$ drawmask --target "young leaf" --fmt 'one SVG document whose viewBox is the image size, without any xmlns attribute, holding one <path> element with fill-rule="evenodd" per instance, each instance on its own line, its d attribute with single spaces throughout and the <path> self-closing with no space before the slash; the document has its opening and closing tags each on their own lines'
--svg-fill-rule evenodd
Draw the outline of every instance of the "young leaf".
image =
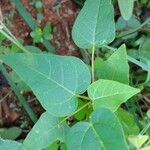
<svg viewBox="0 0 150 150">
<path fill-rule="evenodd" d="M 121 13 L 122 17 L 126 20 L 129 20 L 131 18 L 133 10 L 134 2 L 134 0 L 118 0 L 119 6 Z"/>
<path fill-rule="evenodd" d="M 22 144 L 14 141 L 8 140 L 4 140 L 0 138 L 0 150 L 20 150 Z"/>
<path fill-rule="evenodd" d="M 34 126 L 30 132 L 27 136 L 23 143 L 22 148 L 23 146 L 24 150 L 35 150 L 33 149 L 39 150 L 43 149 L 47 147 L 51 144 L 58 140 L 60 141 L 64 141 L 66 137 L 66 133 L 69 128 L 66 124 L 60 124 L 60 123 L 59 119 L 50 115 L 46 112 L 42 114 L 42 115 L 38 121 Z"/>
<path fill-rule="evenodd" d="M 92 84 L 88 87 L 88 94 L 90 98 L 93 102 L 93 108 L 95 109 L 100 107 L 104 107 L 108 108 L 113 111 L 116 111 L 119 106 L 124 102 L 125 102 L 134 95 L 140 92 L 140 90 L 129 86 L 115 81 L 109 80 L 100 79 Z"/>
<path fill-rule="evenodd" d="M 43 32 L 43 37 L 48 40 L 50 40 L 52 37 L 52 33 L 51 35 L 52 29 L 52 28 L 50 24 L 48 24 L 44 27 Z"/>
<path fill-rule="evenodd" d="M 99 68 L 96 70 L 96 74 L 98 78 L 105 79 L 114 80 L 122 83 L 129 84 L 129 67 L 128 63 L 126 50 L 125 45 L 123 45 L 111 55 L 109 59 L 104 62 L 100 64 Z"/>
<path fill-rule="evenodd" d="M 12 68 L 33 91 L 44 108 L 50 113 L 56 116 L 63 116 L 70 115 L 77 107 L 77 102 L 76 95 L 81 94 L 85 91 L 90 83 L 91 78 L 90 76 L 90 72 L 86 65 L 79 59 L 74 57 L 68 57 L 52 55 L 44 54 L 16 54 L 12 55 L 6 55 L 1 57 L 2 60 Z"/>
<path fill-rule="evenodd" d="M 67 137 L 67 146 L 68 150 L 72 150 L 72 148 L 76 150 L 99 150 L 103 149 L 108 150 L 128 150 L 128 149 L 123 132 L 121 125 L 116 116 L 109 110 L 105 108 L 100 108 L 102 109 L 98 109 L 93 112 L 90 119 L 90 122 L 80 122 L 74 125 L 70 130 Z"/>
<path fill-rule="evenodd" d="M 114 14 L 113 5 L 111 4 L 111 0 L 93 0 L 86 0 L 85 4 L 79 14 L 77 18 L 73 27 L 72 35 L 75 43 L 81 48 L 92 48 L 93 46 L 100 47 L 102 44 L 107 43 L 107 44 L 113 41 L 115 37 L 115 31 Z"/>
</svg>

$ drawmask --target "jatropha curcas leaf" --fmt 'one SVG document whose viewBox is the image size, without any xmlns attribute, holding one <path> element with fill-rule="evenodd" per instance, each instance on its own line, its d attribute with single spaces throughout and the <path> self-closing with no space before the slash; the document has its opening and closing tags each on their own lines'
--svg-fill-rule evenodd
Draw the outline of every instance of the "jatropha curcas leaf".
<svg viewBox="0 0 150 150">
<path fill-rule="evenodd" d="M 129 20 L 131 18 L 133 10 L 134 2 L 134 0 L 118 0 L 118 2 L 120 10 L 122 16 L 125 20 Z"/>
<path fill-rule="evenodd" d="M 91 81 L 90 72 L 86 65 L 79 59 L 75 57 L 69 57 L 45 54 L 15 54 L 11 55 L 5 55 L 0 58 L 15 71 L 20 77 L 32 90 L 44 108 L 51 114 L 62 117 L 63 116 L 70 115 L 76 110 L 77 106 L 77 95 L 81 94 L 85 92 Z"/>
<path fill-rule="evenodd" d="M 81 48 L 86 48 L 99 47 L 103 45 L 104 43 L 106 44 L 110 43 L 114 40 L 115 36 L 115 29 L 114 14 L 113 5 L 111 4 L 111 0 L 86 0 L 86 1 L 75 22 L 72 33 L 73 39 L 77 46 Z"/>
<path fill-rule="evenodd" d="M 72 127 L 69 132 L 67 138 L 67 146 L 68 150 L 73 150 L 71 149 L 80 150 L 99 150 L 103 149 L 108 150 L 129 150 L 129 149 L 125 140 L 124 133 L 123 135 L 123 130 L 119 121 L 113 112 L 112 112 L 108 109 L 104 108 L 100 108 L 100 109 L 95 110 L 92 114 L 89 122 L 79 122 Z"/>
<path fill-rule="evenodd" d="M 61 124 L 60 118 L 55 117 L 46 112 L 42 114 L 40 118 L 34 126 L 30 132 L 27 136 L 22 145 L 22 149 L 25 150 L 40 150 L 45 148 L 51 144 L 58 140 L 62 142 L 64 142 L 66 140 L 66 136 L 69 129 L 68 125 L 64 123 Z"/>
<path fill-rule="evenodd" d="M 91 84 L 88 88 L 88 94 L 90 98 L 92 101 L 93 108 L 96 109 L 102 107 L 108 108 L 109 109 L 113 111 L 116 111 L 121 104 L 125 102 L 130 98 L 136 94 L 140 92 L 140 90 L 132 87 L 128 85 L 124 84 L 111 80 L 109 80 L 101 79 Z"/>
</svg>

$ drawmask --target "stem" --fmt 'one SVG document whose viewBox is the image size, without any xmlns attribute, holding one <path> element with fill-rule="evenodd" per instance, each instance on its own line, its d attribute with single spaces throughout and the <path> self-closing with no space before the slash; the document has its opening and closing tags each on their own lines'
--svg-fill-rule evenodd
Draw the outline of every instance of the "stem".
<svg viewBox="0 0 150 150">
<path fill-rule="evenodd" d="M 76 114 L 86 107 L 90 104 L 92 103 L 90 102 L 87 103 L 74 112 L 72 115 L 65 118 L 60 122 L 60 124 L 63 123 L 72 116 Z"/>
<path fill-rule="evenodd" d="M 1 20 L 0 23 L 1 25 L 7 33 L 15 40 L 16 40 L 16 38 L 9 30 Z"/>
<path fill-rule="evenodd" d="M 94 58 L 95 50 L 95 46 L 93 46 L 92 49 L 92 57 L 91 61 L 92 73 L 92 82 L 94 82 L 95 78 L 94 71 L 95 73 L 94 66 Z"/>
<path fill-rule="evenodd" d="M 0 28 L 0 33 L 1 33 L 8 39 L 13 43 L 19 47 L 22 51 L 26 53 L 31 53 L 23 47 L 17 40 L 18 39 L 15 39 L 9 35 L 4 31 L 1 29 Z"/>
<path fill-rule="evenodd" d="M 139 136 L 141 135 L 145 135 L 144 134 L 148 129 L 150 126 L 150 121 L 143 129 L 139 134 Z"/>
<path fill-rule="evenodd" d="M 32 109 L 29 105 L 26 100 L 20 93 L 20 92 L 15 84 L 11 79 L 9 75 L 4 66 L 0 63 L 0 72 L 1 70 L 3 74 L 7 80 L 11 88 L 14 92 L 16 96 L 17 96 L 19 101 L 24 108 L 31 119 L 35 124 L 37 120 L 37 117 L 35 113 L 34 113 Z"/>
<path fill-rule="evenodd" d="M 83 99 L 87 100 L 91 100 L 89 97 L 85 96 L 77 95 L 77 97 Z"/>
<path fill-rule="evenodd" d="M 121 38 L 134 33 L 141 29 L 143 27 L 150 22 L 150 18 L 145 21 L 138 27 L 132 30 L 122 34 L 116 37 L 117 39 L 120 38 Z"/>
</svg>

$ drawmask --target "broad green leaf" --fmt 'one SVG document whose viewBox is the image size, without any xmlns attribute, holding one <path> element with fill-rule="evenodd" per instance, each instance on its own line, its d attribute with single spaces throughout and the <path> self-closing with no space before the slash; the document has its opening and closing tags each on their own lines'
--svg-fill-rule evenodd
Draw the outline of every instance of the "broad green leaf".
<svg viewBox="0 0 150 150">
<path fill-rule="evenodd" d="M 128 150 L 128 149 L 123 132 L 121 125 L 119 121 L 115 115 L 108 109 L 104 108 L 100 108 L 102 109 L 98 109 L 93 112 L 90 118 L 90 122 L 80 122 L 74 125 L 70 130 L 67 137 L 67 146 L 68 150 L 73 150 L 71 149 L 80 150 L 124 150 Z"/>
<path fill-rule="evenodd" d="M 6 55 L 1 57 L 1 59 L 13 69 L 20 77 L 33 91 L 44 108 L 50 113 L 56 116 L 63 116 L 70 115 L 77 107 L 77 102 L 76 95 L 81 94 L 86 91 L 87 88 L 90 83 L 91 78 L 90 76 L 90 72 L 86 65 L 79 59 L 74 57 L 69 57 L 53 55 L 43 54 L 16 54 L 12 55 Z"/>
<path fill-rule="evenodd" d="M 0 138 L 0 150 L 20 150 L 21 145 L 22 144 L 15 141 L 8 140 L 4 140 Z"/>
<path fill-rule="evenodd" d="M 134 0 L 118 0 L 119 7 L 121 12 L 122 17 L 126 20 L 129 20 L 131 18 L 133 10 L 134 2 Z"/>
<path fill-rule="evenodd" d="M 9 128 L 8 129 L 6 128 L 0 128 L 0 137 L 4 139 L 6 139 L 15 140 L 19 135 L 20 137 L 20 135 L 22 132 L 21 128 L 17 127 L 13 127 Z"/>
<path fill-rule="evenodd" d="M 119 108 L 116 112 L 116 116 L 117 116 L 123 128 L 124 132 L 127 138 L 129 135 L 135 135 L 139 134 L 139 127 L 136 125 L 133 115 L 132 115 L 128 112 L 124 110 L 121 108 Z"/>
<path fill-rule="evenodd" d="M 75 22 L 73 28 L 72 34 L 75 44 L 81 48 L 92 48 L 93 46 L 98 47 L 102 46 L 105 43 L 110 43 L 114 40 L 115 36 L 115 31 L 114 14 L 113 5 L 111 4 L 111 0 L 93 0 L 86 0 L 86 1 Z"/>
<path fill-rule="evenodd" d="M 69 130 L 69 127 L 65 124 L 60 124 L 60 120 L 57 118 L 48 114 L 47 112 L 46 112 L 42 114 L 42 115 L 38 121 L 34 126 L 27 136 L 23 143 L 22 148 L 23 146 L 24 150 L 39 150 L 43 149 L 47 147 L 51 144 L 58 140 L 63 142 L 65 140 L 66 136 L 67 130 Z"/>
<path fill-rule="evenodd" d="M 147 135 L 140 135 L 136 136 L 131 136 L 127 139 L 137 148 L 140 148 L 149 138 L 149 136 Z"/>
<path fill-rule="evenodd" d="M 99 79 L 105 79 L 114 80 L 122 83 L 129 84 L 129 67 L 128 63 L 126 50 L 125 45 L 123 45 L 111 55 L 108 60 L 105 61 L 99 65 L 99 69 L 97 66 L 96 74 Z"/>
<path fill-rule="evenodd" d="M 115 81 L 109 80 L 107 80 L 101 79 L 91 84 L 88 88 L 88 94 L 93 103 L 93 108 L 96 109 L 100 107 L 104 107 L 108 108 L 113 111 L 116 111 L 119 106 L 123 103 L 125 102 L 134 95 L 140 92 L 140 90 L 129 86 Z"/>
</svg>

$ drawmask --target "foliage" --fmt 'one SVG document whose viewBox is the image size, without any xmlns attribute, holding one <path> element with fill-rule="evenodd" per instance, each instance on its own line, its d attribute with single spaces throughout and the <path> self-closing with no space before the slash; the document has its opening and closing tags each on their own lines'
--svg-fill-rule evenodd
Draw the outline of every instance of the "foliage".
<svg viewBox="0 0 150 150">
<path fill-rule="evenodd" d="M 31 37 L 32 37 L 34 42 L 37 43 L 43 42 L 45 38 L 45 40 L 51 40 L 52 36 L 51 31 L 52 33 L 52 28 L 50 24 L 47 24 L 42 31 L 41 27 L 40 29 L 39 27 L 35 28 L 35 30 L 30 33 Z"/>
<path fill-rule="evenodd" d="M 134 0 L 129 0 L 125 3 L 121 0 L 118 1 L 122 17 L 118 19 L 117 23 L 115 28 L 114 9 L 111 0 L 86 0 L 84 5 L 77 18 L 73 27 L 72 34 L 74 41 L 79 48 L 88 49 L 91 55 L 91 67 L 89 67 L 81 60 L 72 56 L 59 56 L 52 54 L 43 53 L 36 49 L 33 53 L 32 48 L 23 47 L 13 39 L 9 38 L 9 34 L 7 37 L 26 53 L 16 53 L 10 54 L 0 53 L 0 59 L 3 63 L 7 64 L 20 79 L 22 83 L 31 89 L 45 110 L 25 139 L 22 144 L 12 141 L 0 139 L 0 149 L 8 149 L 10 148 L 16 150 L 46 150 L 50 149 L 55 150 L 59 149 L 76 150 L 97 150 L 101 149 L 112 150 L 125 150 L 137 148 L 145 149 L 149 149 L 149 136 L 143 134 L 149 129 L 149 110 L 146 120 L 148 121 L 148 125 L 139 133 L 139 127 L 134 120 L 136 116 L 131 113 L 131 109 L 134 99 L 138 99 L 139 94 L 141 90 L 139 88 L 149 82 L 149 64 L 150 58 L 147 50 L 136 52 L 136 59 L 132 53 L 129 57 L 125 44 L 121 45 L 124 42 L 120 42 L 118 48 L 113 48 L 107 45 L 114 41 L 114 45 L 116 44 L 114 40 L 120 36 L 119 33 L 116 37 L 115 29 L 122 30 L 120 39 L 129 39 L 129 33 L 125 31 L 127 22 L 131 28 L 139 28 L 140 24 L 132 14 Z M 129 73 L 129 69 L 133 69 L 129 66 L 128 61 L 130 61 L 148 71 L 147 75 L 147 79 L 142 85 L 134 82 L 134 80 Z M 51 37 L 51 28 L 49 25 L 44 27 L 43 31 L 38 27 L 30 33 L 35 42 L 43 42 L 46 38 L 48 41 Z M 95 53 L 102 53 L 104 60 L 101 58 L 96 58 L 94 63 Z M 71 116 L 73 119 L 73 125 L 69 120 Z M 148 46 L 146 44 L 143 46 L 145 50 Z M 2 26 L 1 33 L 5 33 Z M 2 36 L 1 40 L 5 40 Z M 130 112 L 126 112 L 127 108 Z M 114 53 L 110 52 L 111 49 Z"/>
</svg>

